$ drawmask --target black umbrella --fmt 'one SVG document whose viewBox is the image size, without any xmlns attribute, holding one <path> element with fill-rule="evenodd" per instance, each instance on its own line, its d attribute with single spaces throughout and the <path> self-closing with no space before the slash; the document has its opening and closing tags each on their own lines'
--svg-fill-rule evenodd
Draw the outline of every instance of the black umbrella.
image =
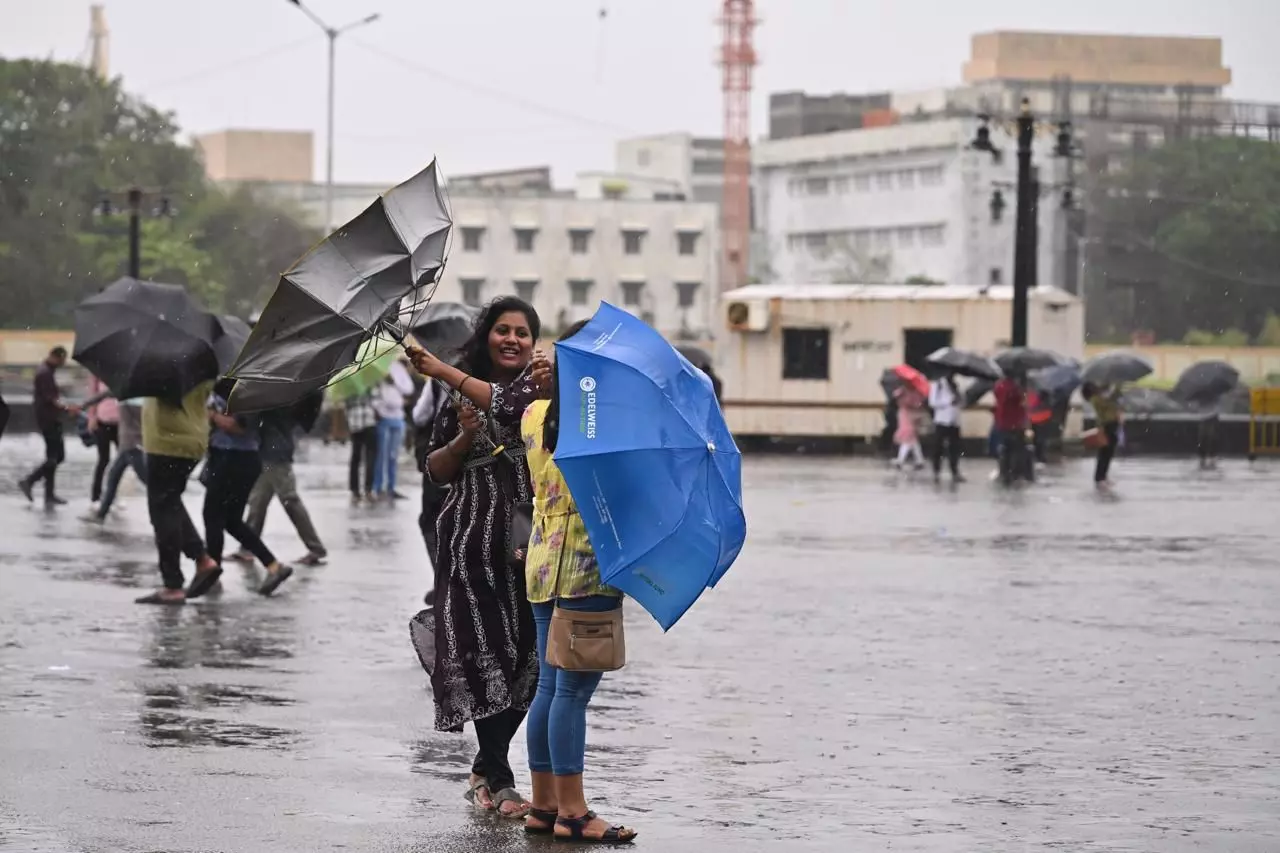
<svg viewBox="0 0 1280 853">
<path fill-rule="evenodd" d="M 980 400 L 994 389 L 995 383 L 988 379 L 979 379 L 968 385 L 963 394 L 963 407 L 968 408 L 977 404 Z"/>
<path fill-rule="evenodd" d="M 903 385 L 903 381 L 899 375 L 891 368 L 887 368 L 882 373 L 880 380 L 880 384 L 885 394 L 887 399 L 892 400 L 895 391 Z"/>
<path fill-rule="evenodd" d="M 193 301 L 183 286 L 139 281 L 126 276 L 86 300 L 75 309 L 75 359 L 103 381 L 116 398 L 153 397 L 177 400 L 201 383 L 216 378 L 220 371 L 214 345 L 222 333 L 216 318 Z"/>
<path fill-rule="evenodd" d="M 1082 371 L 1082 380 L 1097 385 L 1111 385 L 1126 382 L 1135 382 L 1152 373 L 1154 368 L 1147 359 L 1127 351 L 1113 351 L 1090 359 L 1085 365 Z"/>
<path fill-rule="evenodd" d="M 215 342 L 214 347 L 220 371 L 224 374 L 231 369 L 252 332 L 248 323 L 232 315 L 225 315 L 217 319 L 222 334 Z"/>
<path fill-rule="evenodd" d="M 1025 347 L 1012 347 L 1002 351 L 994 357 L 994 361 L 1005 374 L 1028 373 L 1033 370 L 1051 367 L 1070 363 L 1070 360 L 1052 351 L 1048 350 Z"/>
<path fill-rule="evenodd" d="M 1236 387 L 1239 381 L 1239 371 L 1229 363 L 1217 359 L 1194 363 L 1182 373 L 1169 396 L 1182 402 L 1209 405 L 1214 404 Z"/>
<path fill-rule="evenodd" d="M 475 324 L 482 312 L 480 308 L 452 302 L 432 302 L 422 309 L 412 323 L 412 333 L 419 345 L 440 357 L 445 358 L 464 344 L 473 332 Z"/>
<path fill-rule="evenodd" d="M 711 357 L 706 351 L 699 347 L 693 346 L 680 346 L 675 349 L 691 363 L 700 370 L 705 372 L 711 368 L 713 364 Z"/>
<path fill-rule="evenodd" d="M 287 406 L 324 387 L 335 375 L 354 362 L 364 342 L 379 336 L 401 342 L 408 332 L 398 320 L 407 300 L 410 318 L 420 312 L 443 269 L 452 223 L 434 161 L 426 169 L 384 194 L 360 215 L 330 235 L 283 274 L 230 374 L 237 380 L 228 409 L 234 413 Z"/>
<path fill-rule="evenodd" d="M 928 363 L 946 371 L 977 379 L 998 380 L 1003 374 L 999 367 L 990 359 L 979 354 L 950 347 L 942 347 L 926 357 Z"/>
<path fill-rule="evenodd" d="M 1034 370 L 1028 374 L 1028 379 L 1031 385 L 1038 390 L 1056 397 L 1067 397 L 1082 384 L 1080 369 L 1076 364 L 1063 364 Z"/>
</svg>

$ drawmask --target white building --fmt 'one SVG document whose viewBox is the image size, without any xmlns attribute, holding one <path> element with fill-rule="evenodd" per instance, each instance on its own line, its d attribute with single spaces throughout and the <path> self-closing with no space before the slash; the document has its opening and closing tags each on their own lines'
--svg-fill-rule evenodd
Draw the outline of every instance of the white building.
<svg viewBox="0 0 1280 853">
<path fill-rule="evenodd" d="M 615 153 L 616 178 L 649 181 L 674 188 L 690 200 L 720 204 L 723 198 L 724 144 L 722 139 L 697 137 L 687 133 L 681 132 L 625 139 L 617 142 Z"/>
<path fill-rule="evenodd" d="M 916 276 L 953 285 L 1005 285 L 1012 280 L 1016 165 L 1014 142 L 1002 129 L 992 128 L 992 141 L 1004 152 L 1001 160 L 970 148 L 977 127 L 973 120 L 943 119 L 758 142 L 754 149 L 757 227 L 763 234 L 765 280 L 787 282 L 905 281 Z M 1064 179 L 1066 164 L 1052 157 L 1053 136 L 1037 138 L 1035 156 L 1044 188 L 1039 209 L 1038 284 L 1061 287 L 1066 233 L 1058 194 L 1046 186 Z M 1005 206 L 999 222 L 992 222 L 992 198 L 998 188 Z"/>
</svg>

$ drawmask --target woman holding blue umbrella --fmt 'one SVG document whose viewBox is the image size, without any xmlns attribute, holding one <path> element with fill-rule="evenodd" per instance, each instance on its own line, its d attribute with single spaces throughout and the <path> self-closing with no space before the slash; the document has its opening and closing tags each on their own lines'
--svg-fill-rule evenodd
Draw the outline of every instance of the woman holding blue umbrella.
<svg viewBox="0 0 1280 853">
<path fill-rule="evenodd" d="M 633 830 L 608 824 L 589 809 L 583 788 L 586 735 L 586 708 L 604 673 L 558 669 L 547 660 L 548 636 L 554 610 L 601 613 L 622 607 L 621 592 L 603 583 L 597 561 L 583 521 L 554 458 L 560 431 L 559 393 L 553 367 L 550 399 L 535 401 L 524 412 L 521 429 L 533 485 L 534 509 L 525 570 L 527 592 L 536 625 L 539 674 L 536 696 L 529 711 L 526 734 L 528 757 L 533 786 L 531 808 L 525 825 L 528 832 L 587 842 L 625 843 L 637 836 Z M 559 340 L 567 340 L 582 330 L 586 320 L 571 326 Z"/>
<path fill-rule="evenodd" d="M 538 679 L 535 632 L 521 564 L 513 562 L 509 531 L 515 503 L 531 501 L 529 474 L 520 433 L 521 418 L 527 406 L 546 392 L 551 370 L 544 358 L 535 363 L 533 348 L 540 332 L 539 316 L 530 304 L 510 296 L 492 302 L 478 319 L 472 337 L 459 349 L 460 362 L 457 368 L 418 348 L 407 349 L 417 371 L 453 390 L 453 405 L 444 407 L 436 419 L 426 455 L 426 474 L 435 486 L 450 486 L 438 517 L 433 596 L 434 664 L 429 668 L 436 707 L 436 730 L 458 732 L 467 721 L 475 726 L 479 747 L 465 794 L 477 806 L 508 818 L 524 819 L 530 806 L 517 791 L 508 756 L 510 744 L 532 702 Z"/>
</svg>

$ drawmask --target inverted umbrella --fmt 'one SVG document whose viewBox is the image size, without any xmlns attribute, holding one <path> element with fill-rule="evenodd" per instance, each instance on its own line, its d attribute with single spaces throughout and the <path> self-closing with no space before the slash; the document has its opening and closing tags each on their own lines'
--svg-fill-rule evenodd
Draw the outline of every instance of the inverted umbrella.
<svg viewBox="0 0 1280 853">
<path fill-rule="evenodd" d="M 1006 374 L 1023 373 L 1028 373 L 1033 370 L 1051 367 L 1071 363 L 1067 358 L 1049 350 L 1025 347 L 1011 347 L 996 354 L 993 359 L 1001 370 Z"/>
<path fill-rule="evenodd" d="M 741 458 L 716 400 L 710 380 L 641 319 L 603 302 L 594 316 L 578 334 L 555 345 L 562 428 L 555 457 L 583 518 L 605 582 L 619 588 L 643 606 L 666 630 L 675 624 L 707 587 L 714 586 L 736 559 L 745 540 L 746 524 L 742 505 Z"/>
<path fill-rule="evenodd" d="M 999 367 L 990 359 L 977 353 L 950 347 L 944 347 L 935 351 L 925 358 L 927 362 L 954 373 L 972 378 L 998 380 L 1003 375 Z"/>
<path fill-rule="evenodd" d="M 912 388 L 926 398 L 929 394 L 929 381 L 918 369 L 902 363 L 892 368 L 893 373 L 905 384 Z"/>
<path fill-rule="evenodd" d="M 1184 370 L 1171 392 L 1173 398 L 1182 402 L 1209 405 L 1215 404 L 1224 396 L 1233 390 L 1239 382 L 1240 372 L 1229 363 L 1219 360 L 1199 361 Z"/>
<path fill-rule="evenodd" d="M 80 304 L 75 310 L 75 346 L 73 358 L 99 377 L 117 399 L 152 396 L 176 401 L 203 382 L 216 378 L 220 373 L 215 344 L 222 332 L 216 317 L 198 305 L 181 285 L 139 281 L 125 276 Z"/>
<path fill-rule="evenodd" d="M 217 318 L 221 333 L 214 345 L 220 371 L 224 373 L 230 370 L 251 333 L 251 329 L 248 323 L 233 315 L 225 315 Z"/>
<path fill-rule="evenodd" d="M 412 323 L 412 331 L 420 346 L 443 358 L 463 345 L 470 336 L 481 313 L 481 308 L 453 302 L 432 302 L 422 309 Z"/>
<path fill-rule="evenodd" d="M 1135 382 L 1151 374 L 1154 368 L 1148 360 L 1136 354 L 1125 351 L 1114 351 L 1097 356 L 1086 363 L 1082 371 L 1082 380 L 1098 385 L 1109 385 L 1127 382 Z"/>
<path fill-rule="evenodd" d="M 426 169 L 379 197 L 369 208 L 318 244 L 283 274 L 230 374 L 237 382 L 228 407 L 233 413 L 286 406 L 322 388 L 337 374 L 355 361 L 364 342 L 379 336 L 400 342 L 407 332 L 397 320 L 403 304 L 411 297 L 419 306 L 431 295 L 425 291 L 436 282 L 443 268 L 452 224 L 433 161 Z"/>
</svg>

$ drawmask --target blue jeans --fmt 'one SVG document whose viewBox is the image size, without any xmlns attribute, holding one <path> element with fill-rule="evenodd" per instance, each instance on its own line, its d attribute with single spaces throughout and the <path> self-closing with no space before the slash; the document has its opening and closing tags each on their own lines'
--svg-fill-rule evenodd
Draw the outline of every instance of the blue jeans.
<svg viewBox="0 0 1280 853">
<path fill-rule="evenodd" d="M 120 482 L 126 468 L 132 467 L 140 482 L 146 484 L 145 455 L 140 446 L 120 451 L 112 462 L 107 474 L 98 513 L 101 518 L 105 518 L 115 500 Z"/>
<path fill-rule="evenodd" d="M 537 633 L 537 650 L 539 662 L 539 676 L 536 694 L 527 716 L 527 749 L 530 771 L 560 776 L 581 775 L 584 769 L 586 737 L 586 712 L 587 706 L 604 673 L 596 672 L 570 672 L 557 669 L 546 662 L 549 629 L 555 602 L 532 603 Z M 594 596 L 580 599 L 560 599 L 560 605 L 565 609 L 587 612 L 606 612 L 621 606 L 621 598 L 609 596 Z"/>
<path fill-rule="evenodd" d="M 377 450 L 373 482 L 373 494 L 388 493 L 395 491 L 397 467 L 400 453 L 404 441 L 405 425 L 404 420 L 380 419 L 377 424 Z"/>
</svg>

